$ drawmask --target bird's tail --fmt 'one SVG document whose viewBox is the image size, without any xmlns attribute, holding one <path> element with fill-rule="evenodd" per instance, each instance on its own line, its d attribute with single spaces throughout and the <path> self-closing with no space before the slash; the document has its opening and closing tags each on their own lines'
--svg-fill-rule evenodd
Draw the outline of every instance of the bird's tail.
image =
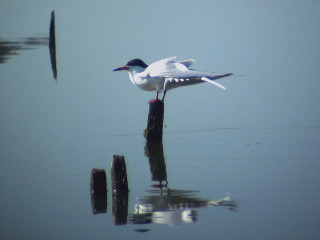
<svg viewBox="0 0 320 240">
<path fill-rule="evenodd" d="M 224 73 L 222 74 L 216 74 L 206 77 L 208 76 L 204 77 L 201 77 L 201 80 L 212 84 L 217 86 L 223 89 L 224 90 L 226 90 L 226 88 L 222 85 L 218 83 L 215 81 L 213 80 L 215 80 L 229 76 L 233 75 L 233 73 Z"/>
</svg>

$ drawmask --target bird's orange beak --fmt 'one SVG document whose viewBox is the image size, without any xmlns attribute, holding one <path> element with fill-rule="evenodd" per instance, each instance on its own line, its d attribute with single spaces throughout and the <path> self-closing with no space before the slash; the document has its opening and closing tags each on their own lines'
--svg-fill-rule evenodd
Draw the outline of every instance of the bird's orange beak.
<svg viewBox="0 0 320 240">
<path fill-rule="evenodd" d="M 121 67 L 120 67 L 113 70 L 113 71 L 117 71 L 128 70 L 129 69 L 126 65 Z"/>
</svg>

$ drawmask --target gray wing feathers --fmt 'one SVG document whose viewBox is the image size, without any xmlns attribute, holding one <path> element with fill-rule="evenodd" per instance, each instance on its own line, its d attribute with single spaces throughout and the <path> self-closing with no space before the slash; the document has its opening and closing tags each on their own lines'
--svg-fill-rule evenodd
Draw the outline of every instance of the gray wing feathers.
<svg viewBox="0 0 320 240">
<path fill-rule="evenodd" d="M 180 63 L 184 65 L 188 68 L 196 61 L 193 59 L 190 59 L 186 60 L 178 61 L 178 63 Z"/>
<path fill-rule="evenodd" d="M 232 75 L 234 74 L 230 73 L 217 73 L 200 71 L 194 70 L 184 72 L 178 71 L 171 72 L 167 74 L 165 73 L 164 72 L 163 77 L 168 78 L 174 78 L 185 79 L 187 78 L 192 79 L 196 78 L 200 79 L 201 77 L 205 77 L 210 79 L 212 80 L 225 77 Z"/>
<path fill-rule="evenodd" d="M 169 74 L 164 76 L 166 79 L 166 90 L 168 90 L 182 86 L 185 86 L 192 85 L 205 82 L 206 81 L 201 80 L 202 77 L 209 78 L 207 79 L 214 80 L 222 78 L 229 76 L 234 74 L 230 73 L 219 73 L 205 72 L 201 71 L 191 70 L 192 71 L 184 72 L 185 73 L 179 72 L 173 72 Z"/>
</svg>

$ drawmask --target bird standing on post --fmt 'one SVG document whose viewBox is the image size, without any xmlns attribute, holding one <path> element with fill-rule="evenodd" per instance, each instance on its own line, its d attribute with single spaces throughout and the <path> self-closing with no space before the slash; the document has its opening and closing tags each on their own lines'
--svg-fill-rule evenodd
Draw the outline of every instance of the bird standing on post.
<svg viewBox="0 0 320 240">
<path fill-rule="evenodd" d="M 135 85 L 136 85 L 143 90 L 148 91 L 156 91 L 157 93 L 156 100 L 158 100 L 159 93 L 163 91 L 162 101 L 164 101 L 165 96 L 167 91 L 178 87 L 191 85 L 206 82 L 213 84 L 225 90 L 225 87 L 224 87 L 213 80 L 218 79 L 232 75 L 232 73 L 219 73 L 207 72 L 190 69 L 188 68 L 196 61 L 192 59 L 180 61 L 175 61 L 176 57 L 171 57 L 153 63 L 149 65 L 145 64 L 141 59 L 134 59 L 128 62 L 126 65 L 116 69 L 113 71 L 127 70 L 131 81 Z"/>
</svg>

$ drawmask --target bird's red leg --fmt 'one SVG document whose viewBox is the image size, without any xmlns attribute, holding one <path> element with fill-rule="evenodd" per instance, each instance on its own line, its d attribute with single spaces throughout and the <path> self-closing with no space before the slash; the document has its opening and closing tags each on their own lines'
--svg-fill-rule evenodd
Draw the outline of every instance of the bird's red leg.
<svg viewBox="0 0 320 240">
<path fill-rule="evenodd" d="M 164 99 L 166 94 L 166 90 L 164 90 L 164 93 L 162 98 L 162 102 L 164 102 Z"/>
</svg>

